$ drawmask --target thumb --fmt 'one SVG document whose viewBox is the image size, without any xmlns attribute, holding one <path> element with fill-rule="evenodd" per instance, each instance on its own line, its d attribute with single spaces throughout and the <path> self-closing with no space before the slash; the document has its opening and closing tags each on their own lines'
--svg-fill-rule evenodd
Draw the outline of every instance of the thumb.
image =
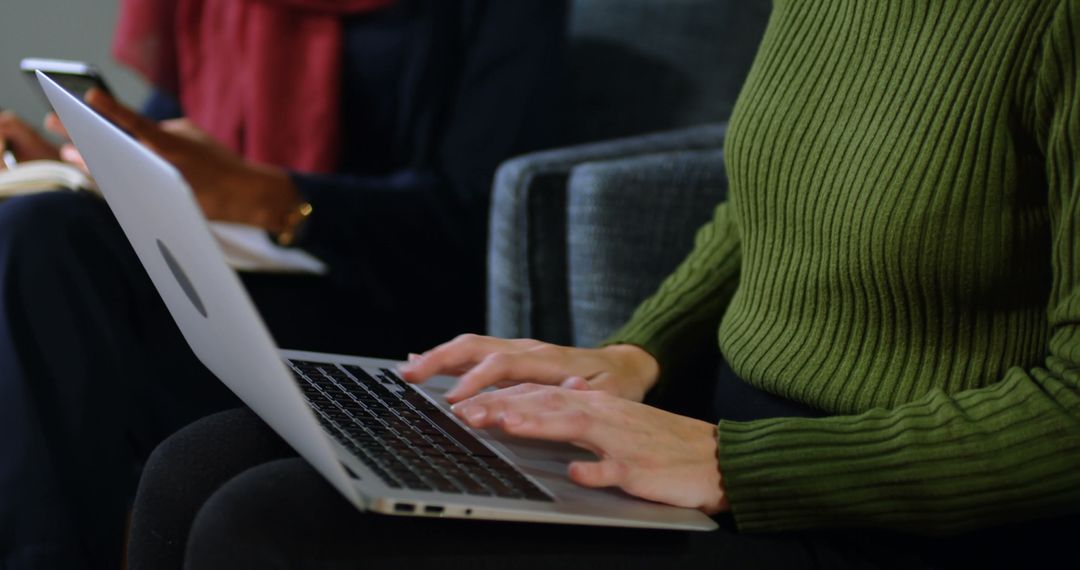
<svg viewBox="0 0 1080 570">
<path fill-rule="evenodd" d="M 155 122 L 142 116 L 116 101 L 112 96 L 97 88 L 93 88 L 85 95 L 85 101 L 98 112 L 110 120 L 120 128 L 128 132 L 133 136 L 152 147 L 157 146 L 160 138 L 160 128 Z"/>
<path fill-rule="evenodd" d="M 44 126 L 46 130 L 66 139 L 70 138 L 66 130 L 58 116 L 53 112 L 51 112 L 46 115 L 44 122 Z"/>
<path fill-rule="evenodd" d="M 61 159 L 65 162 L 72 164 L 80 169 L 89 175 L 89 170 L 81 154 L 74 145 L 69 143 L 61 146 L 60 153 Z"/>
<path fill-rule="evenodd" d="M 571 480 L 580 485 L 587 487 L 606 487 L 621 486 L 626 476 L 626 467 L 622 462 L 611 459 L 606 459 L 598 462 L 578 461 L 572 462 L 569 466 L 568 475 Z"/>
</svg>

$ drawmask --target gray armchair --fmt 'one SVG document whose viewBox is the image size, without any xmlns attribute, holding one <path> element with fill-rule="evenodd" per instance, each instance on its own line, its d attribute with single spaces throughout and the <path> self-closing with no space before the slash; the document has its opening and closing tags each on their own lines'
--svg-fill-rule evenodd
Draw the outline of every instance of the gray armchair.
<svg viewBox="0 0 1080 570">
<path fill-rule="evenodd" d="M 720 0 L 574 0 L 571 23 L 572 111 L 574 141 L 622 135 L 616 140 L 530 154 L 506 162 L 496 174 L 491 205 L 487 333 L 503 337 L 532 337 L 562 344 L 591 346 L 611 334 L 678 264 L 690 249 L 696 229 L 710 218 L 714 207 L 727 193 L 722 156 L 726 119 L 755 52 L 769 12 L 769 3 Z M 659 129 L 678 129 L 642 136 L 624 136 Z"/>
<path fill-rule="evenodd" d="M 725 128 L 719 124 L 685 130 L 537 153 L 508 161 L 497 172 L 492 201 L 489 254 L 488 305 L 488 333 L 496 336 L 537 338 L 557 343 L 587 346 L 597 343 L 617 328 L 689 251 L 696 229 L 710 218 L 713 207 L 723 198 L 726 188 L 721 149 Z"/>
</svg>

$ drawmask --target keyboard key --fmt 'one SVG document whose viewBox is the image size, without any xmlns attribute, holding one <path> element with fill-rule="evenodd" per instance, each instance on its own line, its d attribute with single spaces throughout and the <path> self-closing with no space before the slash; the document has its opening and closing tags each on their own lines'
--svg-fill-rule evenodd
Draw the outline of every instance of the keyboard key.
<svg viewBox="0 0 1080 570">
<path fill-rule="evenodd" d="M 426 413 L 427 419 L 447 434 L 460 445 L 475 455 L 482 456 L 495 456 L 494 452 L 452 419 L 440 410 L 436 410 L 432 412 Z M 403 399 L 415 407 L 425 405 L 431 406 L 421 395 L 410 390 Z"/>
<path fill-rule="evenodd" d="M 373 377 L 361 368 L 346 364 L 347 373 L 333 364 L 290 361 L 300 389 L 316 413 L 318 420 L 329 433 L 390 487 L 419 490 L 551 501 L 552 499 L 515 468 L 503 460 L 465 428 L 453 421 L 438 407 L 410 388 L 391 370 L 383 369 Z"/>
</svg>

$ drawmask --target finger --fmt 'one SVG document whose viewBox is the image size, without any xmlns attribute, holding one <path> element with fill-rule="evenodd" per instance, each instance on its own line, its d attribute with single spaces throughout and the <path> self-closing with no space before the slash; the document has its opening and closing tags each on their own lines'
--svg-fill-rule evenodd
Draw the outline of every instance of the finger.
<svg viewBox="0 0 1080 570">
<path fill-rule="evenodd" d="M 0 110 L 0 132 L 6 133 L 10 130 L 17 128 L 19 120 L 17 115 L 12 110 Z"/>
<path fill-rule="evenodd" d="M 533 384 L 519 384 L 508 388 L 477 395 L 451 405 L 451 411 L 474 427 L 482 428 L 491 427 L 501 420 L 502 415 L 508 407 L 508 400 L 550 387 Z"/>
<path fill-rule="evenodd" d="M 476 423 L 476 427 L 490 427 L 498 423 L 500 427 L 516 424 L 519 419 L 524 418 L 531 422 L 534 416 L 555 413 L 568 413 L 583 409 L 573 401 L 580 398 L 580 392 L 573 391 L 551 386 L 528 383 L 477 395 L 451 406 L 452 411 L 471 423 Z M 484 417 L 482 423 L 477 416 L 477 411 L 482 411 Z M 572 425 L 577 426 L 581 418 L 576 418 Z"/>
<path fill-rule="evenodd" d="M 164 132 L 193 141 L 222 149 L 225 148 L 185 117 L 181 118 L 165 120 L 159 123 L 160 129 Z"/>
<path fill-rule="evenodd" d="M 603 449 L 602 442 L 596 441 L 595 422 L 587 412 L 579 409 L 553 412 L 543 411 L 525 411 L 513 408 L 505 411 L 495 419 L 498 427 L 508 434 L 518 437 L 551 441 L 575 443 L 593 449 Z"/>
<path fill-rule="evenodd" d="M 44 126 L 46 130 L 66 139 L 71 138 L 56 113 L 51 112 L 46 115 L 44 122 Z"/>
<path fill-rule="evenodd" d="M 0 137 L 6 140 L 5 150 L 13 152 L 19 160 L 31 160 L 50 159 L 54 160 L 58 158 L 58 150 L 47 141 L 33 128 L 18 117 L 13 111 L 2 111 L 0 115 Z"/>
<path fill-rule="evenodd" d="M 490 386 L 532 382 L 544 384 L 559 384 L 569 375 L 565 361 L 564 353 L 557 347 L 549 346 L 542 349 L 533 349 L 515 352 L 501 352 L 489 355 L 462 376 L 459 381 L 445 396 L 448 401 L 455 402 L 469 397 Z"/>
<path fill-rule="evenodd" d="M 12 110 L 0 111 L 0 138 L 7 139 L 7 144 L 6 148 L 13 150 L 21 146 L 25 146 L 35 135 L 33 129 L 19 118 Z"/>
<path fill-rule="evenodd" d="M 156 123 L 140 115 L 133 110 L 121 104 L 111 96 L 99 89 L 94 88 L 87 92 L 85 98 L 88 104 L 108 119 L 137 138 L 152 145 L 157 144 L 161 132 Z"/>
<path fill-rule="evenodd" d="M 182 117 L 180 118 L 168 119 L 161 121 L 160 125 L 163 130 L 174 132 L 178 132 L 191 130 L 194 128 L 194 124 L 186 117 Z"/>
<path fill-rule="evenodd" d="M 88 168 L 81 154 L 73 144 L 65 144 L 61 146 L 60 153 L 61 158 L 63 161 L 74 165 L 83 171 L 89 174 Z"/>
<path fill-rule="evenodd" d="M 595 462 L 575 461 L 568 466 L 568 477 L 577 484 L 590 488 L 622 486 L 627 477 L 628 470 L 623 462 L 612 459 Z"/>
<path fill-rule="evenodd" d="M 507 350 L 511 348 L 509 341 L 472 334 L 463 334 L 430 350 L 399 368 L 399 373 L 408 382 L 420 382 L 439 374 L 459 373 L 470 368 L 490 353 L 500 350 Z"/>
</svg>

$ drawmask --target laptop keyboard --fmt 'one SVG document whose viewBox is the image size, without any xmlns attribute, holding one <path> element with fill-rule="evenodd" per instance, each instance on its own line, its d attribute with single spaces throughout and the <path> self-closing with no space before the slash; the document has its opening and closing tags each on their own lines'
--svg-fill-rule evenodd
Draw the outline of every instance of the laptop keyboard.
<svg viewBox="0 0 1080 570">
<path fill-rule="evenodd" d="M 544 501 L 554 501 L 551 497 L 436 406 L 407 385 L 390 369 L 381 369 L 374 377 L 358 366 L 296 360 L 287 360 L 303 392 L 325 429 L 391 487 L 417 490 Z"/>
</svg>

